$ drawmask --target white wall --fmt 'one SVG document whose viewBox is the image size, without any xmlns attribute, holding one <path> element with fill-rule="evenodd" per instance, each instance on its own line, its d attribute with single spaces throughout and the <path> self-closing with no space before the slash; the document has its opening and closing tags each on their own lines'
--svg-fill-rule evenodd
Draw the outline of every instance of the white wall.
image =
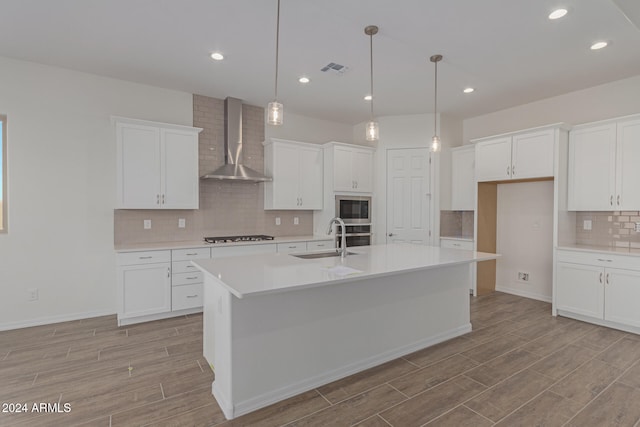
<svg viewBox="0 0 640 427">
<path fill-rule="evenodd" d="M 192 95 L 188 94 L 0 57 L 0 112 L 8 117 L 8 135 L 9 233 L 0 237 L 0 330 L 22 326 L 112 313 L 116 311 L 115 258 L 113 247 L 113 208 L 115 201 L 115 140 L 110 122 L 110 115 L 117 115 L 187 125 L 192 125 Z M 27 302 L 28 288 L 39 288 L 39 301 Z"/>
<path fill-rule="evenodd" d="M 464 120 L 463 125 L 463 137 L 465 144 L 471 139 L 534 127 L 553 123 L 564 122 L 573 125 L 633 114 L 640 113 L 640 75 L 633 77 L 570 93 Z"/>
<path fill-rule="evenodd" d="M 497 252 L 502 256 L 497 260 L 496 277 L 496 290 L 551 302 L 552 292 L 553 217 L 553 181 L 499 184 L 497 198 Z M 525 283 L 517 280 L 519 271 L 529 273 L 529 282 Z"/>
<path fill-rule="evenodd" d="M 265 130 L 265 139 L 276 138 L 300 141 L 314 143 L 325 143 L 331 141 L 335 141 L 347 143 L 351 143 L 353 134 L 351 125 L 313 118 L 290 113 L 286 111 L 286 104 L 283 125 L 279 126 L 266 125 Z"/>
</svg>

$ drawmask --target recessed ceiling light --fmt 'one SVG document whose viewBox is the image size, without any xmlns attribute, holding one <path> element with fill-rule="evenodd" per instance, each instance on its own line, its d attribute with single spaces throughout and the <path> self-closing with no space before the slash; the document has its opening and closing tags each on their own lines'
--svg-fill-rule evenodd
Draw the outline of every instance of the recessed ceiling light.
<svg viewBox="0 0 640 427">
<path fill-rule="evenodd" d="M 370 95 L 366 95 L 364 98 L 364 100 L 369 101 L 373 100 L 372 99 L 372 96 Z"/>
<path fill-rule="evenodd" d="M 567 9 L 561 8 L 559 8 L 550 13 L 548 17 L 551 21 L 552 20 L 558 19 L 564 17 L 567 13 L 568 12 Z"/>
<path fill-rule="evenodd" d="M 599 41 L 601 42 L 597 42 L 592 45 L 591 45 L 590 49 L 593 50 L 598 50 L 603 48 L 607 46 L 608 44 L 608 43 L 604 41 Z"/>
<path fill-rule="evenodd" d="M 215 52 L 211 54 L 211 58 L 215 60 L 219 61 L 224 59 L 224 57 L 221 53 L 217 52 Z"/>
<path fill-rule="evenodd" d="M 297 80 L 301 83 L 305 84 L 310 82 L 310 79 L 306 77 L 301 77 Z"/>
<path fill-rule="evenodd" d="M 464 93 L 470 93 L 474 92 L 475 89 L 471 87 L 468 87 L 463 90 Z"/>
</svg>

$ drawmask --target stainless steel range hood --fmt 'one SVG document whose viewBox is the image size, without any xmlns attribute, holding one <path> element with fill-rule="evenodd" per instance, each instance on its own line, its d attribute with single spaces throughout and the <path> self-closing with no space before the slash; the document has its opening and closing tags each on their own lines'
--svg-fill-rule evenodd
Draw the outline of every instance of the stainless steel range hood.
<svg viewBox="0 0 640 427">
<path fill-rule="evenodd" d="M 212 172 L 206 174 L 200 177 L 206 179 L 232 180 L 242 182 L 259 182 L 272 181 L 272 178 L 250 168 L 242 164 L 243 157 L 242 154 L 242 101 L 239 99 L 228 97 L 225 100 L 225 139 L 224 143 L 225 155 L 225 164 Z"/>
</svg>

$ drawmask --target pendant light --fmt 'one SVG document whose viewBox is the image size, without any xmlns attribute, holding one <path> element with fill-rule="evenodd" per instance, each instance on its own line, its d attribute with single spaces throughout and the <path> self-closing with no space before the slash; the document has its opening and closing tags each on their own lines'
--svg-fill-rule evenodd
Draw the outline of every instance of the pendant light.
<svg viewBox="0 0 640 427">
<path fill-rule="evenodd" d="M 377 141 L 379 138 L 379 128 L 378 123 L 374 120 L 373 105 L 374 101 L 373 84 L 373 52 L 372 43 L 373 35 L 378 34 L 378 26 L 371 25 L 364 28 L 364 33 L 370 37 L 370 94 L 371 98 L 370 105 L 370 113 L 371 111 L 370 120 L 366 126 L 366 141 Z"/>
<path fill-rule="evenodd" d="M 430 149 L 431 152 L 439 152 L 441 149 L 441 142 L 439 137 L 437 133 L 437 75 L 437 63 L 442 60 L 443 56 L 439 54 L 437 54 L 430 57 L 430 61 L 434 63 L 435 67 L 434 90 L 434 136 L 432 137 L 432 141 Z"/>
<path fill-rule="evenodd" d="M 277 0 L 277 15 L 276 38 L 276 46 L 275 69 L 275 93 L 274 100 L 268 104 L 268 115 L 267 122 L 271 125 L 283 125 L 283 104 L 277 101 L 278 95 L 278 71 L 279 49 L 279 37 L 280 15 L 280 0 Z"/>
</svg>

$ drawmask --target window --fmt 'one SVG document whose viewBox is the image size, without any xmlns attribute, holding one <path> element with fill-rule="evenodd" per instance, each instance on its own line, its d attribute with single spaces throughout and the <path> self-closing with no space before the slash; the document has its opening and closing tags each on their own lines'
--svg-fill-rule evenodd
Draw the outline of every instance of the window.
<svg viewBox="0 0 640 427">
<path fill-rule="evenodd" d="M 7 147 L 6 116 L 0 114 L 0 233 L 3 233 L 7 231 Z"/>
</svg>

